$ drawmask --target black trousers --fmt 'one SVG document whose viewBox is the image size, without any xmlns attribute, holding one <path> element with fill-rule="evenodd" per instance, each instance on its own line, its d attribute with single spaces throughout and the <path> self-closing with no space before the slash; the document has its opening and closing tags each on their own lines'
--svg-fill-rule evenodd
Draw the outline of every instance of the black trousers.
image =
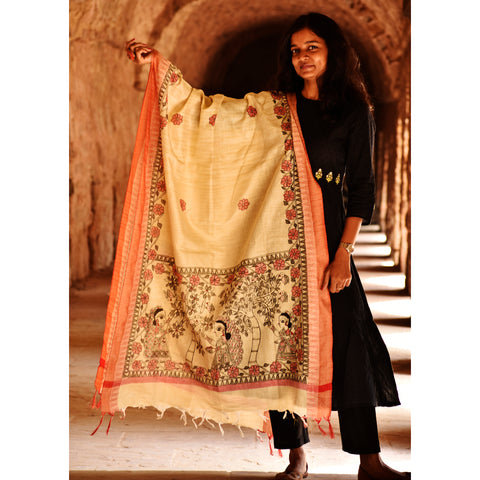
<svg viewBox="0 0 480 480">
<path fill-rule="evenodd" d="M 349 453 L 356 454 L 380 453 L 375 407 L 357 407 L 338 411 L 341 437 L 343 450 Z M 288 449 L 297 448 L 309 442 L 308 428 L 304 425 L 303 421 L 298 415 L 294 414 L 276 411 L 270 411 L 270 416 L 274 440 L 274 447 L 277 449 Z"/>
</svg>

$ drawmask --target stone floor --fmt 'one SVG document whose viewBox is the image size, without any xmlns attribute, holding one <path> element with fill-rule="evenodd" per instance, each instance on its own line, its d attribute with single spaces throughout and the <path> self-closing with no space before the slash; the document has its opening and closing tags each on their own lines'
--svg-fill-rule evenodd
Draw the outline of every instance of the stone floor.
<svg viewBox="0 0 480 480">
<path fill-rule="evenodd" d="M 189 420 L 185 426 L 177 411 L 170 410 L 158 421 L 154 409 L 128 409 L 124 420 L 114 417 L 110 432 L 106 436 L 104 424 L 94 436 L 90 435 L 99 422 L 99 412 L 90 408 L 94 390 L 93 383 L 100 354 L 111 272 L 94 275 L 72 289 L 70 303 L 70 478 L 74 480 L 91 479 L 183 480 L 202 479 L 268 479 L 284 469 L 287 462 L 277 452 L 271 457 L 267 438 L 259 439 L 254 431 L 245 428 L 242 433 L 233 426 L 224 426 L 224 434 L 205 424 L 197 429 Z M 390 352 L 402 404 L 399 408 L 377 408 L 379 432 L 383 459 L 397 470 L 411 470 L 410 399 L 410 298 L 404 292 L 405 276 L 397 271 L 389 258 L 390 251 L 384 235 L 374 226 L 362 229 L 355 254 L 355 260 L 364 284 L 374 317 Z M 325 437 L 315 425 L 310 425 L 311 442 L 306 446 L 311 480 L 354 480 L 356 476 L 358 457 L 342 452 L 337 417 L 334 412 L 331 419 L 336 438 Z"/>
</svg>

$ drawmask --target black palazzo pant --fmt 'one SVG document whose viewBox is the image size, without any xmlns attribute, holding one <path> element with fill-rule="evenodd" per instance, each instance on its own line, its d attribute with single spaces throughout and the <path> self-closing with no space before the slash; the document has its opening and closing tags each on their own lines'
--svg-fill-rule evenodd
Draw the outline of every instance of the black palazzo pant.
<svg viewBox="0 0 480 480">
<path fill-rule="evenodd" d="M 358 407 L 338 411 L 342 445 L 342 449 L 347 452 L 353 454 L 362 454 L 379 453 L 380 449 L 375 411 L 375 407 Z M 276 411 L 270 411 L 270 416 L 274 440 L 274 447 L 277 449 L 289 449 L 298 448 L 309 442 L 308 428 L 304 425 L 303 421 L 298 415 Z"/>
</svg>

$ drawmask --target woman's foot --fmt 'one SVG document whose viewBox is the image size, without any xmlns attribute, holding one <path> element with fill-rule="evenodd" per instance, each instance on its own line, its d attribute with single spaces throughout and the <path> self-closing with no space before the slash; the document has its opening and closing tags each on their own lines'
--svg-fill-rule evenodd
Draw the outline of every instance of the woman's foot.
<svg viewBox="0 0 480 480">
<path fill-rule="evenodd" d="M 285 471 L 276 475 L 276 480 L 300 480 L 308 477 L 308 466 L 306 460 L 306 455 L 303 447 L 298 447 L 300 448 L 291 449 L 289 456 L 289 465 Z"/>
<path fill-rule="evenodd" d="M 408 472 L 399 472 L 393 469 L 384 463 L 378 454 L 369 454 L 367 455 L 360 455 L 360 465 L 358 475 L 358 480 L 406 480 L 411 478 L 411 474 Z"/>
</svg>

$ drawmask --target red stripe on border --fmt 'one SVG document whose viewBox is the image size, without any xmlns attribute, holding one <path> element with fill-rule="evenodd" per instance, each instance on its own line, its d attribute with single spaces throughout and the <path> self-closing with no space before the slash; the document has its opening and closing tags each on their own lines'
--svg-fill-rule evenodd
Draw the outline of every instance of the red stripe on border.
<svg viewBox="0 0 480 480">
<path fill-rule="evenodd" d="M 160 381 L 163 383 L 177 384 L 204 388 L 213 391 L 221 392 L 261 388 L 275 387 L 276 386 L 280 387 L 289 386 L 310 392 L 316 392 L 318 393 L 328 391 L 332 389 L 332 383 L 321 385 L 308 385 L 290 380 L 277 380 L 265 381 L 254 383 L 247 383 L 235 385 L 215 386 L 205 384 L 196 380 L 188 379 L 182 379 L 164 376 L 154 376 L 147 379 L 144 377 L 122 379 L 122 381 L 104 381 L 104 388 L 114 388 L 123 385 L 145 383 L 155 383 Z"/>
</svg>

